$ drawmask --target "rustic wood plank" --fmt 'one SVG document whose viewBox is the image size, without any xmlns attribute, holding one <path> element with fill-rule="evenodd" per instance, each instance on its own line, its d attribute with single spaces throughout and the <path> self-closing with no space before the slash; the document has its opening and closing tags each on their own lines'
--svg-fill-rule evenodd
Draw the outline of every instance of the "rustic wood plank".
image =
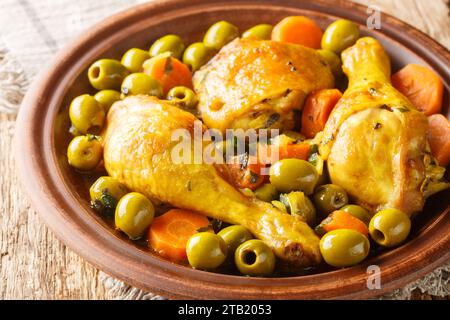
<svg viewBox="0 0 450 320">
<path fill-rule="evenodd" d="M 449 10 L 450 2 L 447 0 L 436 0 L 432 1 L 426 0 L 354 0 L 352 1 L 366 5 L 373 5 L 379 7 L 382 11 L 398 18 L 426 33 L 448 48 L 450 48 L 450 23 Z"/>
<path fill-rule="evenodd" d="M 0 299 L 111 299 L 125 296 L 112 289 L 104 275 L 59 242 L 42 222 L 35 212 L 31 209 L 30 204 L 17 178 L 15 163 L 13 156 L 13 137 L 15 121 L 15 116 L 11 115 L 0 114 L 0 295 Z M 384 11 L 406 21 L 432 36 L 448 48 L 450 47 L 450 20 L 448 14 L 448 1 L 440 0 L 355 0 L 364 4 L 376 4 Z M 417 299 L 435 299 L 435 297 L 423 294 L 416 289 L 411 297 Z M 144 297 L 135 288 L 127 297 Z"/>
</svg>

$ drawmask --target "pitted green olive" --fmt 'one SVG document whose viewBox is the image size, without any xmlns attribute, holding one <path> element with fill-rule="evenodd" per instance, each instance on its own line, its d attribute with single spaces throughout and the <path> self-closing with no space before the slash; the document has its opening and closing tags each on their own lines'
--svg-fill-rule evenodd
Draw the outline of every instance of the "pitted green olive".
<svg viewBox="0 0 450 320">
<path fill-rule="evenodd" d="M 73 167 L 82 171 L 87 171 L 95 169 L 100 162 L 103 155 L 102 146 L 100 142 L 95 136 L 90 135 L 86 136 L 78 136 L 74 138 L 71 142 L 68 147 L 67 154 L 69 164 Z"/>
<path fill-rule="evenodd" d="M 95 98 L 87 94 L 79 96 L 72 100 L 69 109 L 69 116 L 72 123 L 76 130 L 81 134 L 92 133 L 94 134 L 99 132 L 102 128 L 104 123 L 105 117 L 105 112 L 103 107 L 99 104 Z"/>
<path fill-rule="evenodd" d="M 158 55 L 163 53 L 170 52 L 173 57 L 180 59 L 185 47 L 183 43 L 181 38 L 176 35 L 170 34 L 165 36 L 164 36 L 154 42 L 149 51 L 151 57 L 154 57 Z"/>
<path fill-rule="evenodd" d="M 272 31 L 273 30 L 273 26 L 269 24 L 259 24 L 247 30 L 242 34 L 242 38 L 247 38 L 259 40 L 270 40 Z"/>
<path fill-rule="evenodd" d="M 143 64 L 146 60 L 150 58 L 150 56 L 148 52 L 144 50 L 136 48 L 131 48 L 122 56 L 121 63 L 131 72 L 142 72 L 142 68 Z"/>
<path fill-rule="evenodd" d="M 239 36 L 239 31 L 237 27 L 226 21 L 219 21 L 211 26 L 207 31 L 204 37 L 203 42 L 205 45 L 218 51 L 219 50 L 228 43 Z"/>
<path fill-rule="evenodd" d="M 120 100 L 120 92 L 119 92 L 115 90 L 102 90 L 97 93 L 96 93 L 94 97 L 103 107 L 106 113 L 108 112 L 114 102 Z"/>
<path fill-rule="evenodd" d="M 202 42 L 197 42 L 188 46 L 185 51 L 183 55 L 183 63 L 187 65 L 193 73 L 199 69 L 209 61 L 213 57 L 216 52 L 213 48 L 208 47 Z"/>
<path fill-rule="evenodd" d="M 130 239 L 137 239 L 142 236 L 153 221 L 155 209 L 152 203 L 148 198 L 141 194 L 136 192 L 131 192 L 122 197 L 118 203 L 115 212 L 115 223 L 116 227 L 128 235 Z"/>
<path fill-rule="evenodd" d="M 316 190 L 313 197 L 315 206 L 322 216 L 325 216 L 338 209 L 339 209 L 348 203 L 348 198 L 347 194 L 343 188 L 337 185 L 331 184 L 327 184 L 319 187 Z"/>
<path fill-rule="evenodd" d="M 261 240 L 253 239 L 245 242 L 238 247 L 235 252 L 235 262 L 236 266 L 241 273 L 246 275 L 255 276 L 267 276 L 273 273 L 275 266 L 275 256 L 270 247 Z"/>
<path fill-rule="evenodd" d="M 92 206 L 98 211 L 102 213 L 108 214 L 114 213 L 116 206 L 119 201 L 127 192 L 126 187 L 114 178 L 108 176 L 104 176 L 97 179 L 92 185 L 89 190 L 90 194 L 91 202 Z"/>
<path fill-rule="evenodd" d="M 319 177 L 317 171 L 313 165 L 306 161 L 298 159 L 283 159 L 273 164 L 270 169 L 270 182 L 275 186 L 277 190 L 284 193 L 288 193 L 292 191 L 301 191 L 308 195 L 312 194 Z"/>
<path fill-rule="evenodd" d="M 131 95 L 137 95 L 142 94 L 151 96 L 155 96 L 161 98 L 163 95 L 163 89 L 161 84 L 156 80 L 152 77 L 144 73 L 132 73 L 124 79 L 121 88 L 122 95 L 123 97 Z"/>
<path fill-rule="evenodd" d="M 356 42 L 360 35 L 359 27 L 353 22 L 348 20 L 343 19 L 339 19 L 330 24 L 325 31 L 322 37 L 321 45 L 322 49 L 329 50 L 339 54 L 340 53 L 347 48 L 351 46 Z"/>
<path fill-rule="evenodd" d="M 119 61 L 112 59 L 100 59 L 92 64 L 88 70 L 88 77 L 91 84 L 94 88 L 98 90 L 111 89 L 119 89 L 121 84 L 123 80 L 129 73 L 126 67 L 122 65 Z"/>
<path fill-rule="evenodd" d="M 357 205 L 350 204 L 345 206 L 340 209 L 349 213 L 353 216 L 359 219 L 365 223 L 368 227 L 371 217 L 368 211 L 362 207 Z"/>
<path fill-rule="evenodd" d="M 369 230 L 372 239 L 379 244 L 386 247 L 393 247 L 400 244 L 408 237 L 411 227 L 411 222 L 408 216 L 403 212 L 397 209 L 389 208 L 390 209 L 385 209 L 375 214 L 370 221 Z"/>
<path fill-rule="evenodd" d="M 186 87 L 182 86 L 178 86 L 173 88 L 168 92 L 167 96 L 167 100 L 171 101 L 172 102 L 176 105 L 183 109 L 191 110 L 194 109 L 198 102 L 197 96 L 196 95 L 194 91 Z"/>
<path fill-rule="evenodd" d="M 320 251 L 326 263 L 335 267 L 346 267 L 358 264 L 366 258 L 369 252 L 370 248 L 369 240 L 359 232 L 349 229 L 338 229 L 327 233 L 320 239 Z"/>
<path fill-rule="evenodd" d="M 228 254 L 233 255 L 239 245 L 253 238 L 252 234 L 248 230 L 248 229 L 242 226 L 238 225 L 233 225 L 228 227 L 227 227 L 218 232 L 218 235 L 224 240 L 228 247 Z"/>
<path fill-rule="evenodd" d="M 214 269 L 220 266 L 225 261 L 227 254 L 227 245 L 224 240 L 220 236 L 210 232 L 199 232 L 190 237 L 186 246 L 186 251 L 189 263 L 193 268 L 200 269 Z"/>
</svg>

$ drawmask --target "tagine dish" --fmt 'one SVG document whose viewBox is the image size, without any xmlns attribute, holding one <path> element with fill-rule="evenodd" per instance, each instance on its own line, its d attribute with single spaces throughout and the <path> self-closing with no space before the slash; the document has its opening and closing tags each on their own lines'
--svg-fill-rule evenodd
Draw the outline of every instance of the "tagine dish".
<svg viewBox="0 0 450 320">
<path fill-rule="evenodd" d="M 357 265 L 366 259 L 406 243 L 412 226 L 421 214 L 428 197 L 450 187 L 446 179 L 446 168 L 450 161 L 450 123 L 441 112 L 444 88 L 441 78 L 427 66 L 409 64 L 392 74 L 390 58 L 380 42 L 374 37 L 361 37 L 358 25 L 348 20 L 337 19 L 323 31 L 314 20 L 304 16 L 287 16 L 275 25 L 259 24 L 243 32 L 230 22 L 219 21 L 206 30 L 202 42 L 186 43 L 176 34 L 165 35 L 145 48 L 131 48 L 117 59 L 103 58 L 92 62 L 86 75 L 96 94 L 80 94 L 68 105 L 72 139 L 67 146 L 67 160 L 73 170 L 87 181 L 93 210 L 121 234 L 147 250 L 175 263 L 210 272 L 257 277 L 278 277 L 304 275 Z"/>
</svg>

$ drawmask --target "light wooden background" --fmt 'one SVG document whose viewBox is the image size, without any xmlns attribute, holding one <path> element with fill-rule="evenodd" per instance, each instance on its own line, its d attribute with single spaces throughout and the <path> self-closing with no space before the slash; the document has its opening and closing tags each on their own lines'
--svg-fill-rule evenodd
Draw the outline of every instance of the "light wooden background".
<svg viewBox="0 0 450 320">
<path fill-rule="evenodd" d="M 15 119 L 14 115 L 0 114 L 0 275 L 0 299 L 106 299 L 123 298 L 123 292 L 119 294 L 115 287 L 118 284 L 111 281 L 103 274 L 60 243 L 46 227 L 31 207 L 26 195 L 20 185 L 15 172 L 16 168 L 12 150 Z M 440 0 L 355 0 L 364 4 L 374 4 L 378 6 L 384 11 L 406 21 L 430 35 L 450 49 L 450 29 L 449 6 L 448 1 Z M 419 299 L 431 299 L 435 297 L 426 294 L 422 294 L 417 290 L 413 292 L 412 298 Z M 128 288 L 128 292 L 134 291 L 133 297 L 142 297 L 142 295 L 136 294 L 137 290 Z"/>
</svg>

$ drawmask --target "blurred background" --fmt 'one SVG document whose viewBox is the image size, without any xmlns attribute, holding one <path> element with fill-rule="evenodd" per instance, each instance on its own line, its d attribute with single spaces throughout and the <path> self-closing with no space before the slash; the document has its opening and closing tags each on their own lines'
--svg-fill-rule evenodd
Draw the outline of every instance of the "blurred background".
<svg viewBox="0 0 450 320">
<path fill-rule="evenodd" d="M 51 62 L 54 55 L 72 40 L 82 33 L 88 33 L 91 26 L 112 14 L 137 4 L 148 1 L 141 0 L 0 0 L 0 7 L 0 272 L 0 299 L 159 299 L 160 297 L 138 290 L 110 277 L 87 263 L 59 242 L 43 224 L 32 208 L 18 181 L 12 152 L 15 121 L 18 108 L 27 89 L 39 71 L 43 70 Z M 450 45 L 450 30 L 449 1 L 443 0 L 353 0 L 364 5 L 375 5 L 383 11 L 405 21 L 429 35 L 449 49 Z M 383 297 L 387 299 L 449 299 L 450 291 L 450 265 L 439 268 L 422 279 Z"/>
</svg>

